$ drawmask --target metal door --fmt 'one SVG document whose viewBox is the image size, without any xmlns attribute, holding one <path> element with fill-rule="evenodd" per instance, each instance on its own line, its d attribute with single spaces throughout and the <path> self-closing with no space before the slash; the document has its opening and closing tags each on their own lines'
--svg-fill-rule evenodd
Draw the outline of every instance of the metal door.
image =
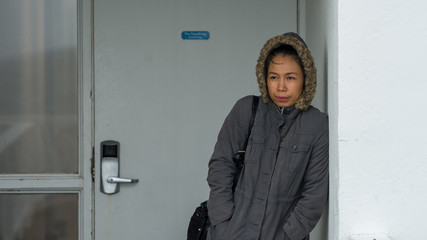
<svg viewBox="0 0 427 240">
<path fill-rule="evenodd" d="M 297 0 L 249 0 L 245 1 L 227 0 L 196 0 L 176 1 L 166 0 L 138 1 L 94 0 L 94 70 L 95 128 L 95 238 L 104 240 L 113 239 L 186 239 L 187 225 L 194 208 L 208 197 L 209 188 L 206 182 L 207 166 L 220 126 L 236 100 L 246 95 L 259 93 L 255 73 L 256 59 L 265 40 L 280 33 L 297 30 Z M 138 183 L 120 184 L 119 192 L 112 194 L 101 193 L 101 142 L 112 140 L 119 142 L 119 159 L 120 177 L 140 179 Z"/>
</svg>

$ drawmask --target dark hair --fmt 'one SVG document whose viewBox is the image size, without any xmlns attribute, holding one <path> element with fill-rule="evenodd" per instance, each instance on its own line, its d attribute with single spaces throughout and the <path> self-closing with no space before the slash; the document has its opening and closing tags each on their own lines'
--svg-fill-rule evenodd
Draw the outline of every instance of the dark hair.
<svg viewBox="0 0 427 240">
<path fill-rule="evenodd" d="M 301 59 L 298 55 L 297 51 L 290 45 L 284 44 L 280 44 L 272 49 L 267 56 L 264 66 L 264 78 L 267 79 L 267 74 L 270 63 L 274 57 L 280 55 L 293 57 L 294 59 L 299 65 L 303 73 L 305 79 L 305 73 L 303 64 Z"/>
</svg>

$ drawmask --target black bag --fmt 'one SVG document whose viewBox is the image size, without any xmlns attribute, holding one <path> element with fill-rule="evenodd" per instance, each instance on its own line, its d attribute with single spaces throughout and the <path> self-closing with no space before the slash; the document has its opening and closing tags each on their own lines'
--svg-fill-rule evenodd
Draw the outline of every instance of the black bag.
<svg viewBox="0 0 427 240">
<path fill-rule="evenodd" d="M 208 216 L 207 201 L 205 201 L 201 203 L 199 207 L 197 207 L 193 215 L 190 220 L 190 223 L 188 229 L 187 236 L 187 240 L 206 240 L 207 236 L 208 229 L 210 228 L 211 224 L 209 219 Z"/>
<path fill-rule="evenodd" d="M 203 201 L 198 208 L 197 207 L 190 220 L 190 221 L 187 233 L 187 240 L 206 240 L 208 231 L 211 225 L 208 215 L 207 201 Z M 244 165 L 244 160 L 245 152 L 247 145 L 248 139 L 250 135 L 252 127 L 254 123 L 259 101 L 259 97 L 253 95 L 252 111 L 247 138 L 244 146 L 243 150 L 238 152 L 232 156 L 234 162 L 236 166 L 236 171 L 233 182 L 232 191 L 234 192 L 239 178 Z"/>
</svg>

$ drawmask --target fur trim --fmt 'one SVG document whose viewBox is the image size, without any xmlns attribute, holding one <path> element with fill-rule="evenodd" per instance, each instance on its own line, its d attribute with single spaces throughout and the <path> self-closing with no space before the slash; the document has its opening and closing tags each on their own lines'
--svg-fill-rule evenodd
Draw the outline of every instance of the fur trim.
<svg viewBox="0 0 427 240">
<path fill-rule="evenodd" d="M 284 44 L 291 45 L 297 52 L 302 61 L 304 68 L 305 79 L 303 91 L 301 95 L 298 99 L 295 104 L 295 108 L 299 110 L 306 110 L 310 105 L 314 97 L 316 90 L 316 69 L 313 58 L 308 48 L 301 38 L 297 34 L 293 33 L 285 33 L 285 34 L 274 37 L 268 40 L 265 44 L 261 50 L 260 55 L 257 62 L 256 69 L 256 75 L 259 86 L 259 89 L 264 102 L 269 102 L 271 100 L 268 93 L 264 73 L 265 61 L 270 51 L 275 47 L 280 44 Z"/>
</svg>

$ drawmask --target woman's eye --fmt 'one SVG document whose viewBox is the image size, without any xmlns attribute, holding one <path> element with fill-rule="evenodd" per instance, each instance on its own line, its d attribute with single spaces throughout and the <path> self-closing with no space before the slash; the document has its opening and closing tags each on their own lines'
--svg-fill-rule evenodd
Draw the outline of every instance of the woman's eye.
<svg viewBox="0 0 427 240">
<path fill-rule="evenodd" d="M 270 79 L 275 80 L 279 78 L 276 76 L 270 76 Z"/>
<path fill-rule="evenodd" d="M 287 78 L 290 80 L 295 80 L 297 78 L 290 76 Z"/>
</svg>

